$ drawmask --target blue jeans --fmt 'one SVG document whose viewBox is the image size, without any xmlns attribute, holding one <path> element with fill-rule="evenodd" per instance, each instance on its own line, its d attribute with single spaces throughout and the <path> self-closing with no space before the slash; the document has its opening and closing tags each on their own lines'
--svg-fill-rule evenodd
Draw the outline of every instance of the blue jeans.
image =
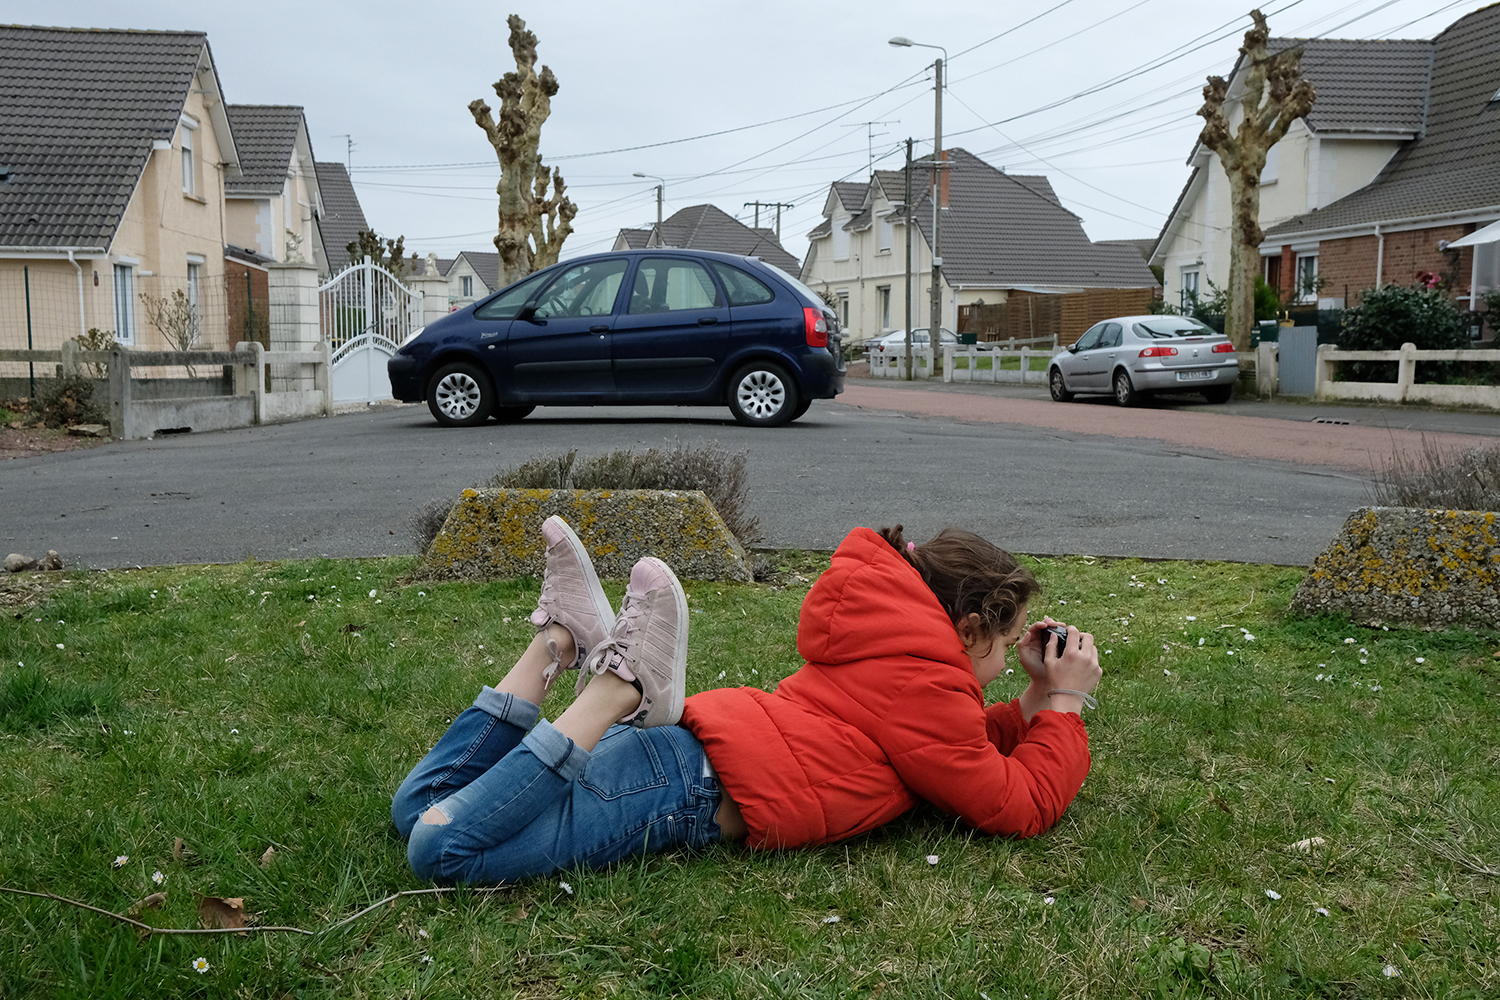
<svg viewBox="0 0 1500 1000">
<path fill-rule="evenodd" d="M 480 883 L 510 882 L 578 865 L 599 869 L 625 858 L 679 846 L 697 848 L 719 840 L 722 832 L 714 818 L 723 796 L 700 742 L 688 731 L 674 725 L 643 730 L 612 725 L 592 752 L 583 750 L 542 718 L 538 706 L 486 686 L 406 779 L 393 798 L 392 818 L 408 845 L 408 862 L 419 877 L 441 882 Z M 447 823 L 424 823 L 420 817 L 435 805 Z"/>
</svg>

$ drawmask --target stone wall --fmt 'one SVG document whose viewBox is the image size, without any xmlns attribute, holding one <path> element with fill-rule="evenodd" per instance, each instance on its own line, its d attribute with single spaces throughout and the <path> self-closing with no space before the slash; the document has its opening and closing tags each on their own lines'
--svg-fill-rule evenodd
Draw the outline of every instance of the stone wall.
<svg viewBox="0 0 1500 1000">
<path fill-rule="evenodd" d="M 701 491 L 499 489 L 465 490 L 426 552 L 417 572 L 419 576 L 437 579 L 497 579 L 528 575 L 541 578 L 545 569 L 545 551 L 540 526 L 549 515 L 561 515 L 581 538 L 600 577 L 627 579 L 634 563 L 646 555 L 661 558 L 682 578 L 753 580 L 744 549 L 729 531 L 714 506 Z"/>
<path fill-rule="evenodd" d="M 1355 510 L 1331 544 L 1317 558 L 1292 599 L 1292 610 L 1307 613 L 1343 612 L 1358 621 L 1372 624 L 1402 622 L 1433 626 L 1467 623 L 1500 629 L 1500 513 L 1375 507 Z"/>
</svg>

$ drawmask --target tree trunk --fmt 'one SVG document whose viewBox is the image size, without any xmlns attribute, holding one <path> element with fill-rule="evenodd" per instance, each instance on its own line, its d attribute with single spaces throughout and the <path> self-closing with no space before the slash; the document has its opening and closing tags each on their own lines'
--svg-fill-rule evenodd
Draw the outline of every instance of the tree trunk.
<svg viewBox="0 0 1500 1000">
<path fill-rule="evenodd" d="M 1248 352 L 1254 324 L 1254 292 L 1260 261 L 1259 247 L 1265 236 L 1257 222 L 1259 209 L 1258 168 L 1252 175 L 1242 162 L 1238 169 L 1228 171 L 1234 222 L 1230 248 L 1230 266 L 1225 324 L 1225 331 L 1239 352 Z"/>
</svg>

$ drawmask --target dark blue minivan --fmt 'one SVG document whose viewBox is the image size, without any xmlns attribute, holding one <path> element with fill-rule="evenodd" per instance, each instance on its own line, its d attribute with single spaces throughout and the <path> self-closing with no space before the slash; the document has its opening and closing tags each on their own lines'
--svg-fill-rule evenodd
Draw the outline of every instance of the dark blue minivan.
<svg viewBox="0 0 1500 1000">
<path fill-rule="evenodd" d="M 426 401 L 439 424 L 470 427 L 493 417 L 504 422 L 522 419 L 538 404 L 583 405 L 661 404 L 726 405 L 741 424 L 780 427 L 804 414 L 813 399 L 832 398 L 843 389 L 845 370 L 835 312 L 804 285 L 761 260 L 713 252 L 661 248 L 594 255 L 558 263 L 433 323 L 391 357 L 387 365 L 394 398 L 407 402 Z"/>
</svg>

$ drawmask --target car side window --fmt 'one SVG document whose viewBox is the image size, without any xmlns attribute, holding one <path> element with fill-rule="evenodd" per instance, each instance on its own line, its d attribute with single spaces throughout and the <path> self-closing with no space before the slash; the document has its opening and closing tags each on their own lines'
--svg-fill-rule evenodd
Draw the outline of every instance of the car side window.
<svg viewBox="0 0 1500 1000">
<path fill-rule="evenodd" d="M 476 308 L 474 313 L 475 319 L 490 320 L 513 320 L 521 308 L 549 276 L 541 275 L 535 277 L 526 279 Z"/>
<path fill-rule="evenodd" d="M 1105 348 L 1110 348 L 1119 347 L 1122 342 L 1122 328 L 1121 324 L 1111 322 L 1106 325 L 1100 340 L 1100 347 Z"/>
<path fill-rule="evenodd" d="M 767 285 L 741 269 L 714 260 L 711 264 L 725 286 L 728 301 L 731 306 L 743 306 L 768 303 L 775 299 L 775 294 Z"/>
<path fill-rule="evenodd" d="M 717 288 L 707 270 L 700 264 L 694 261 L 670 258 L 643 258 L 638 266 L 630 297 L 628 312 L 633 315 L 713 308 L 721 305 Z"/>
<path fill-rule="evenodd" d="M 1105 325 L 1101 323 L 1091 328 L 1080 337 L 1076 344 L 1077 351 L 1081 352 L 1098 347 Z"/>
<path fill-rule="evenodd" d="M 534 314 L 537 319 L 583 317 L 608 315 L 613 311 L 614 303 L 628 265 L 627 259 L 587 262 L 565 270 L 546 290 L 539 299 Z"/>
</svg>

